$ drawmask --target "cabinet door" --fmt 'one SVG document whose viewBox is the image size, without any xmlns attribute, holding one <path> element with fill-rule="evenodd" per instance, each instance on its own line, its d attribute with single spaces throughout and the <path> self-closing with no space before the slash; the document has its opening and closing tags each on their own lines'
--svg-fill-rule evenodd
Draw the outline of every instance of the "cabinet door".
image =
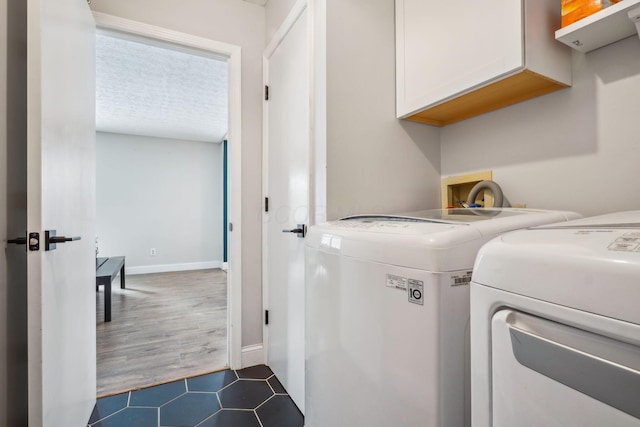
<svg viewBox="0 0 640 427">
<path fill-rule="evenodd" d="M 498 77 L 523 68 L 524 63 L 523 40 L 523 1 L 505 0 L 484 0 L 480 2 L 464 0 L 450 0 L 439 2 L 429 2 L 422 0 L 396 0 L 397 106 L 397 117 L 404 117 L 422 108 L 437 104 L 488 82 Z"/>
</svg>

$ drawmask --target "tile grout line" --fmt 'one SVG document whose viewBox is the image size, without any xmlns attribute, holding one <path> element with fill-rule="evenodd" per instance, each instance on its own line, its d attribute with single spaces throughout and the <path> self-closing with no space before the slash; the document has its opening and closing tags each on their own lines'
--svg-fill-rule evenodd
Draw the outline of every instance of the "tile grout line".
<svg viewBox="0 0 640 427">
<path fill-rule="evenodd" d="M 239 381 L 239 379 L 237 379 L 235 380 L 221 388 L 218 392 L 222 391 Z"/>
<path fill-rule="evenodd" d="M 253 410 L 256 410 L 257 412 L 257 408 L 258 409 L 265 404 L 270 400 L 274 398 L 276 395 L 274 394 L 264 401 Z"/>
<path fill-rule="evenodd" d="M 216 392 L 216 396 L 221 410 L 222 409 L 223 409 L 222 403 L 219 395 L 219 392 Z"/>
<path fill-rule="evenodd" d="M 188 392 L 184 392 L 179 395 L 168 401 L 167 401 L 164 403 L 157 406 L 159 410 L 159 408 L 177 400 L 179 398 L 188 394 Z"/>
<path fill-rule="evenodd" d="M 224 409 L 225 411 L 229 411 L 246 412 L 250 412 L 254 411 L 254 409 L 242 408 L 221 408 Z"/>
<path fill-rule="evenodd" d="M 127 407 L 123 408 L 121 408 L 121 409 L 103 418 L 101 418 L 97 420 L 92 424 L 89 424 L 92 426 L 109 418 L 127 409 Z"/>
<path fill-rule="evenodd" d="M 267 378 L 266 382 L 269 387 L 275 396 L 277 394 L 268 379 Z"/>
<path fill-rule="evenodd" d="M 222 411 L 222 407 L 220 407 L 220 409 L 214 413 L 202 420 L 197 424 L 194 426 L 196 427 L 200 426 L 205 422 L 211 419 L 216 415 Z"/>
<path fill-rule="evenodd" d="M 257 412 L 255 408 L 253 411 L 260 426 L 260 427 L 264 427 L 264 426 L 260 418 L 257 413 Z"/>
<path fill-rule="evenodd" d="M 265 404 L 275 396 L 275 393 L 255 408 L 254 411 L 260 425 L 260 427 L 264 427 L 264 426 L 259 415 L 258 414 L 257 410 L 262 406 Z"/>
</svg>

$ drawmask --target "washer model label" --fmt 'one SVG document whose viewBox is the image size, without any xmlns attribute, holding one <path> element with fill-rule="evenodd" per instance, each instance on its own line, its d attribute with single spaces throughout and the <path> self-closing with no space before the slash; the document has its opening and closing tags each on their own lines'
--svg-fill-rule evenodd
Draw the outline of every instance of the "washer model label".
<svg viewBox="0 0 640 427">
<path fill-rule="evenodd" d="M 471 281 L 472 274 L 472 270 L 463 270 L 459 271 L 453 272 L 452 271 L 450 279 L 450 286 L 460 286 L 469 285 Z"/>
<path fill-rule="evenodd" d="M 423 295 L 424 291 L 424 282 L 419 280 L 412 279 L 408 279 L 408 302 L 420 305 L 424 305 Z"/>
<path fill-rule="evenodd" d="M 386 274 L 386 286 L 388 287 L 397 289 L 402 290 L 407 290 L 407 283 L 408 279 L 404 277 L 399 276 L 390 274 Z"/>
<path fill-rule="evenodd" d="M 617 238 L 613 243 L 608 246 L 608 250 L 615 251 L 640 252 L 640 232 L 628 232 Z"/>
</svg>

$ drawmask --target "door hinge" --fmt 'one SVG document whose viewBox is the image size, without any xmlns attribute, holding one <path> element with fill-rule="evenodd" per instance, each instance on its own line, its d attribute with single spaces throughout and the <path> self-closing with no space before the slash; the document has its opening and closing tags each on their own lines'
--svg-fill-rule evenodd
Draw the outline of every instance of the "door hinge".
<svg viewBox="0 0 640 427">
<path fill-rule="evenodd" d="M 232 232 L 233 230 L 233 224 L 231 223 L 230 222 L 228 226 L 229 232 Z"/>
<path fill-rule="evenodd" d="M 265 101 L 268 101 L 269 99 L 269 86 L 267 85 L 265 85 Z"/>
<path fill-rule="evenodd" d="M 267 310 L 265 310 L 265 325 L 268 325 L 269 323 L 269 311 Z"/>
<path fill-rule="evenodd" d="M 269 198 L 267 197 L 265 197 L 265 212 L 269 212 Z"/>
</svg>

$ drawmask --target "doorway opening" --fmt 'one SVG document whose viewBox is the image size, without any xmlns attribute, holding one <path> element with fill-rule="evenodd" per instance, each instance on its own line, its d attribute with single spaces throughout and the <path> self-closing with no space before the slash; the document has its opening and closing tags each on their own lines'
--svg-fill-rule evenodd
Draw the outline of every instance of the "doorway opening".
<svg viewBox="0 0 640 427">
<path fill-rule="evenodd" d="M 105 323 L 103 308 L 104 289 L 97 293 L 97 324 L 98 396 L 105 395 L 231 367 L 239 369 L 239 306 L 239 233 L 226 233 L 227 227 L 239 213 L 239 167 L 239 89 L 239 51 L 234 47 L 117 18 L 95 14 L 99 29 L 96 36 L 97 66 L 97 234 L 96 247 L 99 257 L 126 256 L 126 288 L 112 287 L 112 319 Z M 229 144 L 228 164 L 225 149 L 227 140 Z"/>
</svg>

